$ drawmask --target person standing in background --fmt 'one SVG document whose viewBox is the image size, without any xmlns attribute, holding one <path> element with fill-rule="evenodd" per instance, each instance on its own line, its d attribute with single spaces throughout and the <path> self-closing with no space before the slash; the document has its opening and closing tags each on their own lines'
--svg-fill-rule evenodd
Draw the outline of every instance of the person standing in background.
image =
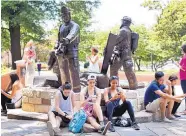
<svg viewBox="0 0 186 136">
<path fill-rule="evenodd" d="M 184 44 L 183 44 L 181 48 L 182 50 L 183 56 L 179 64 L 180 71 L 180 75 L 181 85 L 184 95 L 186 92 L 186 43 Z M 186 114 L 186 98 L 185 101 L 185 109 L 184 114 Z"/>
<path fill-rule="evenodd" d="M 41 67 L 41 63 L 39 59 L 37 63 L 37 65 L 38 75 L 40 76 Z"/>
<path fill-rule="evenodd" d="M 88 71 L 89 72 L 91 72 L 100 73 L 99 64 L 98 63 L 99 59 L 98 54 L 98 49 L 96 47 L 92 47 L 91 50 L 91 55 L 86 58 L 88 59 L 90 66 L 89 64 Z"/>
<path fill-rule="evenodd" d="M 25 49 L 24 51 L 24 55 L 23 59 L 26 60 L 26 69 L 25 82 L 25 86 L 33 86 L 34 77 L 35 73 L 35 65 L 36 53 L 34 44 L 32 40 L 30 40 L 27 44 Z"/>
</svg>

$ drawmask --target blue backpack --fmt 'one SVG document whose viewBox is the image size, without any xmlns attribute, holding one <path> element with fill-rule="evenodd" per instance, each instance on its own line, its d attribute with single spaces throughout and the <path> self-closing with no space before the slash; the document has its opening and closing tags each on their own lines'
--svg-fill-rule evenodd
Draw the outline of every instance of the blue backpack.
<svg viewBox="0 0 186 136">
<path fill-rule="evenodd" d="M 85 124 L 87 117 L 87 116 L 84 110 L 80 109 L 82 110 L 80 110 L 73 115 L 73 118 L 70 122 L 69 127 L 69 131 L 74 132 L 72 133 L 77 133 L 81 132 L 81 128 L 82 129 L 84 124 Z"/>
</svg>

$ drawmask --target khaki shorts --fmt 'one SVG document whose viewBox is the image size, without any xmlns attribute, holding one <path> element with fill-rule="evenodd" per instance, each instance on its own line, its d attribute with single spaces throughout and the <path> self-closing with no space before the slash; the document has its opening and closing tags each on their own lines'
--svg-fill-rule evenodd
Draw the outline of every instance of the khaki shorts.
<svg viewBox="0 0 186 136">
<path fill-rule="evenodd" d="M 160 98 L 157 99 L 150 103 L 146 106 L 146 111 L 151 112 L 155 112 L 159 110 L 160 108 Z"/>
</svg>

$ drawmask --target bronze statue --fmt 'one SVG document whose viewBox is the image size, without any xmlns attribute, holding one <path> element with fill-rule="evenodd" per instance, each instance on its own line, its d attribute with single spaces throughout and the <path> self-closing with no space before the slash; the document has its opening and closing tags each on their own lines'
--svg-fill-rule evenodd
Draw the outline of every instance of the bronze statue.
<svg viewBox="0 0 186 136">
<path fill-rule="evenodd" d="M 61 78 L 62 83 L 64 83 L 67 81 L 72 83 L 74 92 L 79 92 L 80 90 L 80 85 L 79 70 L 78 51 L 78 45 L 80 41 L 79 33 L 80 29 L 78 24 L 73 21 L 71 21 L 71 14 L 69 9 L 64 6 L 61 9 L 63 23 L 59 28 L 58 38 L 58 42 L 56 46 L 55 47 L 55 54 L 56 54 L 59 66 Z"/>
<path fill-rule="evenodd" d="M 61 85 L 62 83 L 61 78 L 60 71 L 58 63 L 57 58 L 55 54 L 55 51 L 51 51 L 49 55 L 48 64 L 48 70 L 49 70 L 53 69 L 53 73 L 55 73 L 58 79 L 59 84 Z"/>
<path fill-rule="evenodd" d="M 114 48 L 113 54 L 111 58 L 110 72 L 110 76 L 118 76 L 118 70 L 119 70 L 121 66 L 123 66 L 125 74 L 129 83 L 129 88 L 133 90 L 137 89 L 138 85 L 137 80 L 135 74 L 133 70 L 132 53 L 136 50 L 138 42 L 138 38 L 139 38 L 138 34 L 133 32 L 132 31 L 130 28 L 131 22 L 132 22 L 130 17 L 124 16 L 122 20 L 122 23 L 120 28 L 120 32 L 116 40 L 116 44 Z"/>
</svg>

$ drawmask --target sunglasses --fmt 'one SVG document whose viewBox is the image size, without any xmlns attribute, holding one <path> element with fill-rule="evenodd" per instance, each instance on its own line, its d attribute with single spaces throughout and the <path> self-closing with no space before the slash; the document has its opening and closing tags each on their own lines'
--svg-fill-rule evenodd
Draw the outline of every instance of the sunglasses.
<svg viewBox="0 0 186 136">
<path fill-rule="evenodd" d="M 116 80 L 120 79 L 116 76 L 112 76 L 110 79 L 111 80 L 113 80 L 118 79 Z"/>
</svg>

